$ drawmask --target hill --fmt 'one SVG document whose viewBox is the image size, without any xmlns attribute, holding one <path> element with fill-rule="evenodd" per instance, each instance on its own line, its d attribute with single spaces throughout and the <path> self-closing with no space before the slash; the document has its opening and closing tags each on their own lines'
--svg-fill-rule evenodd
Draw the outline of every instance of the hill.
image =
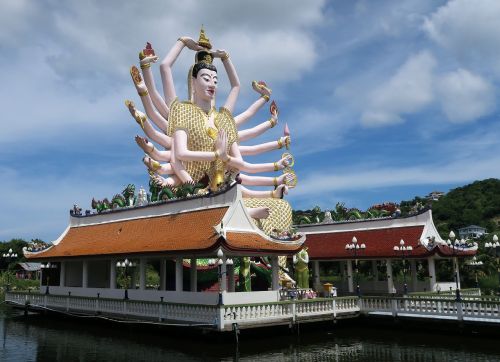
<svg viewBox="0 0 500 362">
<path fill-rule="evenodd" d="M 459 228 L 470 225 L 478 225 L 486 228 L 490 232 L 496 231 L 500 229 L 500 179 L 486 179 L 461 187 L 452 190 L 438 200 L 432 203 L 434 221 L 440 233 L 445 235 L 450 230 L 456 230 Z"/>
</svg>

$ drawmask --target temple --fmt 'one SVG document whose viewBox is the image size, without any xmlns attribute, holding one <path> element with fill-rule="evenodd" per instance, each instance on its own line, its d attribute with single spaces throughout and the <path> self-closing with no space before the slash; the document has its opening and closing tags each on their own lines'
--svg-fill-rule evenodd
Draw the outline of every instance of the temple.
<svg viewBox="0 0 500 362">
<path fill-rule="evenodd" d="M 265 258 L 270 264 L 271 285 L 267 288 L 272 292 L 265 295 L 266 300 L 271 294 L 278 301 L 279 278 L 278 255 L 295 255 L 302 247 L 305 237 L 299 236 L 292 240 L 280 240 L 264 234 L 254 223 L 244 207 L 239 186 L 235 183 L 226 190 L 207 196 L 193 197 L 187 200 L 155 203 L 147 206 L 135 207 L 88 215 L 71 215 L 69 225 L 60 237 L 48 248 L 36 252 L 25 251 L 25 256 L 31 261 L 39 261 L 44 263 L 41 292 L 67 296 L 69 291 L 74 296 L 121 298 L 125 297 L 123 289 L 118 289 L 117 269 L 121 271 L 121 262 L 126 259 L 132 263 L 129 269 L 131 281 L 122 286 L 127 292 L 127 298 L 159 301 L 162 296 L 167 300 L 184 301 L 209 300 L 217 301 L 217 289 L 211 289 L 217 281 L 218 257 L 222 276 L 220 290 L 223 294 L 235 292 L 235 259 L 244 257 Z M 146 285 L 146 273 L 149 266 L 159 273 L 159 285 Z M 208 269 L 214 269 L 212 282 L 198 283 L 198 269 L 204 272 Z"/>
<path fill-rule="evenodd" d="M 320 277 L 320 263 L 334 261 L 338 263 L 340 282 L 337 286 L 340 293 L 354 293 L 356 286 L 364 292 L 371 294 L 421 292 L 428 291 L 432 292 L 453 290 L 460 287 L 460 278 L 457 272 L 458 281 L 437 281 L 436 260 L 452 259 L 456 265 L 458 258 L 472 257 L 477 251 L 477 244 L 469 244 L 462 240 L 446 241 L 441 238 L 433 222 L 431 209 L 424 209 L 415 214 L 404 217 L 391 216 L 378 218 L 335 222 L 327 219 L 323 223 L 300 225 L 298 230 L 307 236 L 306 244 L 313 267 L 313 284 L 318 290 L 321 286 Z M 409 284 L 404 280 L 396 281 L 393 274 L 393 263 L 402 261 L 409 263 L 409 270 L 404 270 L 409 277 Z M 371 264 L 366 274 L 370 277 L 356 283 L 356 263 Z M 425 280 L 417 280 L 419 272 Z"/>
</svg>

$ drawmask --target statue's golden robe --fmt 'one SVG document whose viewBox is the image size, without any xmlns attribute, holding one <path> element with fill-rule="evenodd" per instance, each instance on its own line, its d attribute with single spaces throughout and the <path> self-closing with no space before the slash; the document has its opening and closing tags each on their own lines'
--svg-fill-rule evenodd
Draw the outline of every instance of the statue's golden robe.
<svg viewBox="0 0 500 362">
<path fill-rule="evenodd" d="M 195 104 L 187 101 L 179 102 L 176 98 L 171 105 L 169 115 L 169 124 L 167 132 L 168 136 L 173 137 L 176 130 L 182 130 L 186 132 L 187 136 L 187 146 L 190 151 L 200 151 L 211 152 L 215 151 L 215 140 L 220 129 L 224 129 L 226 133 L 228 141 L 227 147 L 228 153 L 231 146 L 234 142 L 238 142 L 238 136 L 235 121 L 230 111 L 225 108 L 221 107 L 218 112 L 214 108 L 208 114 Z M 183 162 L 185 168 L 195 182 L 199 181 L 206 175 L 208 176 L 212 185 L 215 180 L 222 181 L 220 177 L 224 175 L 225 169 L 222 160 L 210 161 L 191 161 Z M 215 129 L 208 125 L 208 119 L 213 113 Z"/>
</svg>

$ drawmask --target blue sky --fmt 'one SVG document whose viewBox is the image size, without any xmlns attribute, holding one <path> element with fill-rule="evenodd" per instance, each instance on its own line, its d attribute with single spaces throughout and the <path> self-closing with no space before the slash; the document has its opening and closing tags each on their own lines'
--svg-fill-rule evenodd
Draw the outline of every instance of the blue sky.
<svg viewBox="0 0 500 362">
<path fill-rule="evenodd" d="M 147 187 L 148 178 L 141 160 L 142 154 L 132 138 L 140 131 L 123 104 L 124 99 L 139 100 L 127 71 L 147 40 L 162 58 L 180 35 L 196 37 L 202 23 L 214 46 L 228 50 L 243 84 L 237 111 L 243 111 L 256 97 L 250 86 L 251 80 L 266 80 L 281 111 L 279 125 L 251 143 L 270 141 L 280 136 L 285 121 L 290 126 L 299 184 L 287 197 L 295 209 L 306 209 L 318 205 L 327 210 L 338 201 L 363 209 L 374 203 L 407 199 L 436 190 L 445 191 L 477 179 L 500 177 L 500 128 L 498 120 L 498 89 L 500 82 L 500 4 L 497 0 L 299 1 L 154 1 L 97 1 L 5 0 L 0 15 L 0 65 L 2 69 L 0 153 L 0 188 L 3 192 L 0 240 L 15 238 L 54 240 L 67 226 L 69 209 L 76 203 L 87 209 L 92 198 L 111 197 L 129 183 Z M 185 78 L 194 54 L 185 49 L 175 66 L 174 73 L 178 95 L 186 94 Z M 221 66 L 221 81 L 218 98 L 220 104 L 229 88 Z M 248 160 L 253 161 L 277 160 L 279 151 Z M 268 118 L 266 108 L 247 124 L 251 126 Z"/>
</svg>

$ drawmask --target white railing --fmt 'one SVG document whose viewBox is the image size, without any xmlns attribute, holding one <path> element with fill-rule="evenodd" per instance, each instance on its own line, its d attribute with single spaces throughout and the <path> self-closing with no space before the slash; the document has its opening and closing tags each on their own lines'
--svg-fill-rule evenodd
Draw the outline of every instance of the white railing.
<svg viewBox="0 0 500 362">
<path fill-rule="evenodd" d="M 224 306 L 223 318 L 224 326 L 229 326 L 236 323 L 242 326 L 247 325 L 277 322 L 295 322 L 301 320 L 306 320 L 313 317 L 319 317 L 322 319 L 336 318 L 339 314 L 352 314 L 360 311 L 357 297 L 343 297 L 341 298 L 320 298 L 304 300 L 294 300 L 271 303 L 264 303 L 240 305 L 229 305 Z"/>
<path fill-rule="evenodd" d="M 222 330 L 230 327 L 235 323 L 243 327 L 264 324 L 294 323 L 298 321 L 305 321 L 312 318 L 317 319 L 333 319 L 342 314 L 347 315 L 356 314 L 360 311 L 359 306 L 359 299 L 355 297 L 329 298 L 321 298 L 302 300 L 293 300 L 277 302 L 268 302 L 249 304 L 217 305 L 203 305 L 163 302 L 152 302 L 148 301 L 82 297 L 38 294 L 32 293 L 8 292 L 5 301 L 19 305 L 27 305 L 34 308 L 43 308 L 60 312 L 75 312 L 94 315 L 115 316 L 145 320 L 157 320 L 166 323 L 188 323 L 209 326 Z"/>
<path fill-rule="evenodd" d="M 164 320 L 180 322 L 188 322 L 202 324 L 214 325 L 218 316 L 216 306 L 210 305 L 202 305 L 132 300 L 65 296 L 37 294 L 33 293 L 8 292 L 5 297 L 6 301 L 19 305 L 28 305 L 35 308 L 43 308 L 51 310 L 71 312 L 80 312 L 94 314 L 101 314 L 140 318 L 151 320 Z"/>
<path fill-rule="evenodd" d="M 444 298 L 438 299 L 436 297 L 428 298 L 419 297 L 417 298 L 410 297 L 406 298 L 386 297 L 362 297 L 361 302 L 361 312 L 368 314 L 383 314 L 387 315 L 411 317 L 424 317 L 436 319 L 452 319 L 476 321 L 487 321 L 500 323 L 500 301 L 467 299 L 459 301 Z"/>
</svg>

